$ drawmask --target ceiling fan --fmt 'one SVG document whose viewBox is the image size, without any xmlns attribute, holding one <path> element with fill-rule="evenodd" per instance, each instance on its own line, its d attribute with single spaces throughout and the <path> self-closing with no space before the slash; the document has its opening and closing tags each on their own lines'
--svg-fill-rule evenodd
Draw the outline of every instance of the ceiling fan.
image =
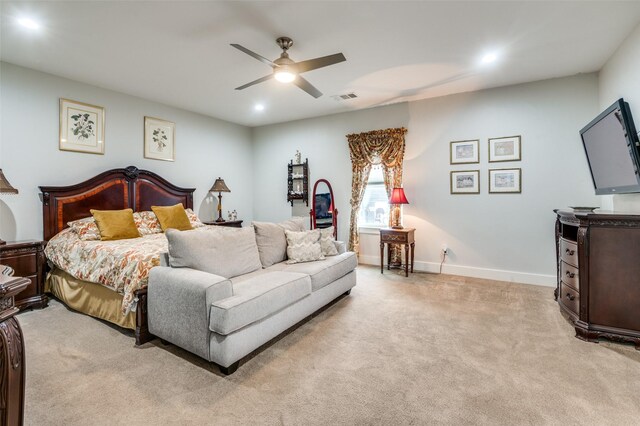
<svg viewBox="0 0 640 426">
<path fill-rule="evenodd" d="M 322 96 L 321 92 L 299 74 L 345 61 L 347 60 L 342 53 L 335 54 L 308 60 L 296 62 L 290 59 L 287 51 L 293 44 L 293 40 L 288 37 L 279 37 L 275 41 L 283 51 L 279 58 L 272 61 L 238 44 L 230 44 L 235 48 L 272 67 L 273 73 L 238 87 L 234 90 L 242 90 L 253 85 L 266 81 L 272 78 L 284 83 L 292 82 L 297 86 L 315 98 Z"/>
</svg>

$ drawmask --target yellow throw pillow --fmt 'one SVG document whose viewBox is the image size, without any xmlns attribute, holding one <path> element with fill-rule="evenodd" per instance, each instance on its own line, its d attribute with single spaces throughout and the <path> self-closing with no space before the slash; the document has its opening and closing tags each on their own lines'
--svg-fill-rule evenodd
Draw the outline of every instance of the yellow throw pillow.
<svg viewBox="0 0 640 426">
<path fill-rule="evenodd" d="M 92 210 L 90 211 L 94 218 L 100 232 L 100 239 L 104 241 L 135 238 L 141 237 L 134 222 L 132 209 L 116 210 Z"/>
<path fill-rule="evenodd" d="M 180 230 L 191 230 L 193 228 L 182 204 L 181 203 L 171 206 L 151 206 L 151 208 L 157 217 L 163 232 L 170 228 Z"/>
</svg>

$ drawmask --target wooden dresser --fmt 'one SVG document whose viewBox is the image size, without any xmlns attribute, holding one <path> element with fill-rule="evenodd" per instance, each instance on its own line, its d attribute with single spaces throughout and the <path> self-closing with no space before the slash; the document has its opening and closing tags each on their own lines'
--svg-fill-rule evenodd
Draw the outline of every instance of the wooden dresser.
<svg viewBox="0 0 640 426">
<path fill-rule="evenodd" d="M 562 311 L 574 325 L 577 337 L 586 341 L 597 342 L 600 337 L 616 341 L 634 343 L 636 348 L 640 350 L 640 214 L 621 214 L 610 212 L 575 212 L 571 210 L 555 210 L 556 215 L 557 285 L 555 296 Z"/>
<path fill-rule="evenodd" d="M 41 241 L 20 241 L 16 242 L 8 242 L 4 245 L 0 245 L 0 263 L 9 266 L 14 269 L 15 276 L 25 277 L 31 281 L 30 285 L 17 296 L 15 302 L 15 306 L 21 310 L 29 308 L 42 308 L 46 307 L 48 303 L 48 299 L 44 292 L 45 270 L 46 262 L 44 252 L 45 243 Z"/>
</svg>

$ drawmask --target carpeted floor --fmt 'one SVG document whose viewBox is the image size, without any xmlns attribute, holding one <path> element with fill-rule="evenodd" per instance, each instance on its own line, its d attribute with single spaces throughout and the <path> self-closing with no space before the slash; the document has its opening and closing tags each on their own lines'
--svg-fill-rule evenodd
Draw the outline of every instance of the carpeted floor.
<svg viewBox="0 0 640 426">
<path fill-rule="evenodd" d="M 136 349 L 133 338 L 95 319 L 69 311 L 55 300 L 46 309 L 19 314 L 27 348 L 26 425 L 205 424 L 506 424 L 637 424 L 640 413 L 640 353 L 631 346 L 609 343 L 585 343 L 573 337 L 573 329 L 560 314 L 550 288 L 451 276 L 415 273 L 406 279 L 398 270 L 380 275 L 378 268 L 362 266 L 358 268 L 358 283 L 353 292 L 245 361 L 234 375 L 224 377 L 213 365 L 173 346 L 164 346 L 157 340 Z"/>
</svg>

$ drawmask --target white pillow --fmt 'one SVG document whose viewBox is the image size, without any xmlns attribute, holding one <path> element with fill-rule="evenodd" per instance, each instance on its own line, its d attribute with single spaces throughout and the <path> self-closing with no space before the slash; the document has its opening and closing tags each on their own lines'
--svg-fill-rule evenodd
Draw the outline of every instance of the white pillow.
<svg viewBox="0 0 640 426">
<path fill-rule="evenodd" d="M 334 243 L 335 242 L 334 235 L 334 228 L 332 225 L 331 227 L 320 229 L 321 236 L 320 239 L 320 243 L 323 255 L 328 256 L 333 256 L 338 254 L 338 251 Z"/>
<path fill-rule="evenodd" d="M 322 252 L 322 248 L 320 244 L 320 229 L 314 229 L 316 230 L 298 232 L 286 230 L 285 231 L 287 242 L 287 255 L 289 259 L 287 262 L 289 264 L 314 261 L 326 259 Z"/>
</svg>

